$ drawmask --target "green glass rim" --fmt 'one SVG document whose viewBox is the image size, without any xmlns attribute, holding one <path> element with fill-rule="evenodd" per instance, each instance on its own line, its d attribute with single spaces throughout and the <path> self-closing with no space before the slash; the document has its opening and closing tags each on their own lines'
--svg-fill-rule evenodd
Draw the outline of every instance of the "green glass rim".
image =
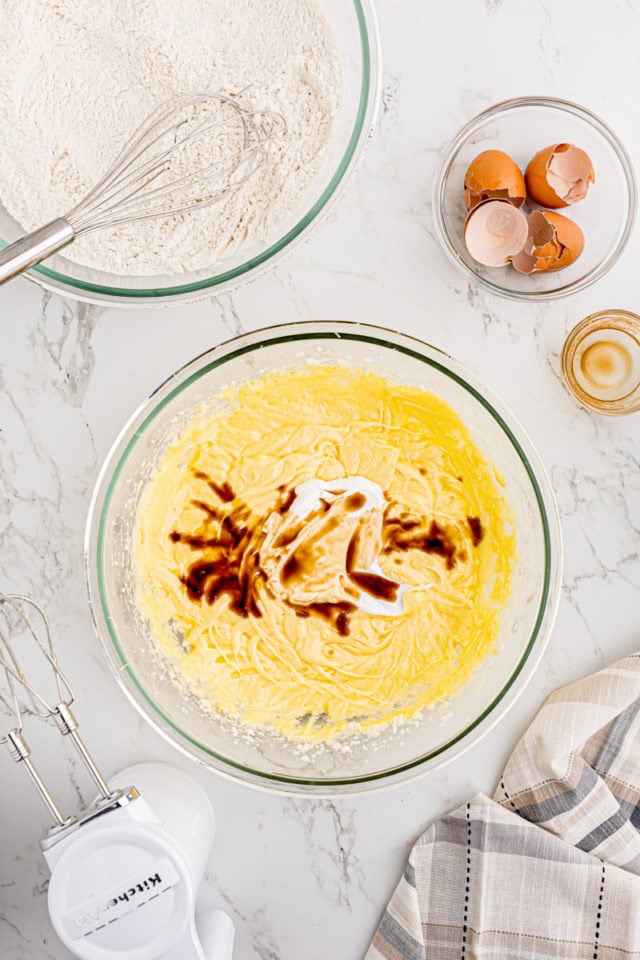
<svg viewBox="0 0 640 960">
<path fill-rule="evenodd" d="M 510 426 L 487 399 L 460 375 L 443 364 L 406 344 L 387 340 L 382 337 L 343 329 L 352 326 L 362 330 L 362 324 L 341 323 L 339 333 L 331 323 L 332 330 L 297 332 L 280 335 L 276 333 L 230 350 L 237 338 L 213 348 L 186 364 L 183 371 L 212 353 L 218 355 L 189 375 L 163 398 L 135 429 L 122 452 L 110 478 L 101 505 L 94 499 L 88 518 L 86 560 L 91 604 L 90 568 L 93 561 L 89 531 L 94 510 L 99 509 L 100 515 L 95 548 L 95 559 L 101 612 L 113 646 L 120 662 L 116 676 L 135 706 L 140 707 L 122 681 L 122 673 L 126 676 L 163 723 L 200 752 L 222 764 L 231 777 L 234 769 L 262 782 L 304 787 L 335 788 L 388 780 L 427 763 L 461 742 L 488 718 L 513 686 L 527 663 L 540 633 L 551 591 L 552 558 L 551 535 L 544 497 L 532 465 Z M 156 704 L 129 666 L 128 659 L 119 642 L 110 613 L 106 594 L 104 571 L 104 547 L 109 507 L 121 473 L 138 439 L 159 413 L 181 392 L 212 370 L 235 358 L 268 346 L 298 341 L 335 340 L 362 342 L 396 350 L 446 375 L 473 396 L 496 421 L 515 449 L 532 486 L 539 511 L 543 534 L 545 559 L 543 583 L 538 610 L 529 641 L 516 667 L 499 693 L 476 719 L 455 736 L 427 754 L 392 768 L 360 776 L 319 779 L 290 776 L 257 770 L 216 752 L 186 732 Z M 402 334 L 402 339 L 446 356 L 442 351 Z M 167 384 L 182 372 L 178 371 L 155 390 L 140 410 Z M 249 335 L 254 338 L 273 333 L 274 327 L 256 331 Z M 317 327 L 317 323 L 301 322 L 291 328 Z M 104 638 L 94 613 L 95 627 L 104 643 Z M 170 737 L 173 744 L 193 756 L 186 748 Z M 123 435 L 141 411 L 137 412 L 124 428 Z M 368 330 L 384 333 L 383 328 L 367 327 Z M 99 478 L 94 496 L 98 493 L 101 482 Z M 145 718 L 155 726 L 154 721 L 145 713 Z M 108 455 L 105 467 L 111 462 Z"/>
<path fill-rule="evenodd" d="M 72 287 L 81 291 L 102 296 L 126 298 L 134 301 L 152 298 L 171 298 L 192 294 L 235 281 L 264 265 L 273 257 L 285 249 L 314 222 L 332 198 L 348 172 L 360 141 L 365 131 L 365 121 L 372 97 L 377 95 L 377 91 L 371 87 L 372 73 L 372 48 L 368 23 L 362 0 L 352 0 L 358 25 L 362 58 L 362 79 L 354 126 L 345 151 L 335 172 L 320 196 L 298 223 L 268 248 L 244 263 L 215 276 L 187 284 L 160 288 L 143 288 L 137 289 L 103 285 L 69 277 L 41 264 L 34 266 L 26 275 L 34 272 L 57 283 Z M 0 240 L 0 251 L 8 245 L 5 241 Z"/>
</svg>

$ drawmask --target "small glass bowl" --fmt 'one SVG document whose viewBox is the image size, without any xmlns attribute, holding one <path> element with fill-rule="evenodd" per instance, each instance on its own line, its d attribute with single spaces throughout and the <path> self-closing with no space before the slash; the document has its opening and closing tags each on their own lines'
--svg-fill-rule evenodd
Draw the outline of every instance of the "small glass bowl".
<svg viewBox="0 0 640 960">
<path fill-rule="evenodd" d="M 640 382 L 635 379 L 634 384 L 624 396 L 617 396 L 612 399 L 606 396 L 593 396 L 582 386 L 576 374 L 576 367 L 580 362 L 582 349 L 588 344 L 590 339 L 598 340 L 601 334 L 604 341 L 608 334 L 622 336 L 629 344 L 636 343 L 636 351 L 640 346 L 640 316 L 622 309 L 610 309 L 592 314 L 576 325 L 567 337 L 562 354 L 562 369 L 566 384 L 575 397 L 586 407 L 601 414 L 612 416 L 619 416 L 640 411 Z"/>
<path fill-rule="evenodd" d="M 543 97 L 523 97 L 502 102 L 484 111 L 464 126 L 449 145 L 434 185 L 434 219 L 439 238 L 446 255 L 462 272 L 493 293 L 510 299 L 548 301 L 584 289 L 600 278 L 617 262 L 629 239 L 636 213 L 636 181 L 629 156 L 612 130 L 593 113 L 569 101 Z M 585 251 L 571 266 L 552 274 L 522 275 L 510 266 L 488 268 L 474 261 L 464 244 L 463 227 L 466 214 L 463 180 L 468 165 L 479 152 L 489 149 L 501 149 L 512 157 L 523 171 L 534 154 L 545 147 L 558 142 L 573 143 L 588 152 L 594 165 L 596 180 L 583 201 L 559 211 L 577 223 L 585 234 Z"/>
</svg>

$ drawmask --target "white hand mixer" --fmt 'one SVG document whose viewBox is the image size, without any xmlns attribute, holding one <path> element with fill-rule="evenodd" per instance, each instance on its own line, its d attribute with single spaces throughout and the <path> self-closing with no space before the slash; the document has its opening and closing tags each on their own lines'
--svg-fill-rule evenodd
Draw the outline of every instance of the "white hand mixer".
<svg viewBox="0 0 640 960">
<path fill-rule="evenodd" d="M 41 839 L 42 852 L 51 871 L 47 902 L 54 929 L 67 948 L 81 960 L 232 960 L 234 926 L 228 914 L 214 909 L 195 914 L 195 898 L 214 839 L 214 813 L 204 789 L 191 777 L 170 765 L 149 763 L 131 766 L 106 783 L 78 733 L 78 724 L 72 712 L 73 692 L 57 661 L 46 616 L 35 602 L 19 595 L 0 595 L 0 660 L 7 686 L 0 694 L 0 701 L 15 719 L 15 725 L 0 741 L 7 744 L 11 757 L 27 769 L 56 824 Z M 52 719 L 60 732 L 70 737 L 99 790 L 99 796 L 86 811 L 65 817 L 35 768 L 22 730 L 24 713 L 46 720 Z M 52 705 L 27 681 L 16 651 L 17 642 L 33 641 L 55 675 L 58 702 Z M 34 626 L 34 614 L 42 621 L 42 637 Z"/>
</svg>

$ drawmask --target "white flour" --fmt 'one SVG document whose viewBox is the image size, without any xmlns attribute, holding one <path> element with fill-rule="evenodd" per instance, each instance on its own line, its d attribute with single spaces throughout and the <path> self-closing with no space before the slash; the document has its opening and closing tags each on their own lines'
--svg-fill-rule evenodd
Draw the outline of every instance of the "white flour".
<svg viewBox="0 0 640 960">
<path fill-rule="evenodd" d="M 129 225 L 89 234 L 65 250 L 64 255 L 79 263 L 120 274 L 164 274 L 200 269 L 236 251 L 240 244 L 264 238 L 295 211 L 321 162 L 339 106 L 342 82 L 339 54 L 329 26 L 315 0 L 0 0 L 0 201 L 26 231 L 65 213 L 89 190 L 137 126 L 161 101 L 194 89 L 235 94 L 252 82 L 251 99 L 256 105 L 279 111 L 285 116 L 289 132 L 274 145 L 269 163 L 233 196 L 205 211 L 165 220 Z"/>
</svg>

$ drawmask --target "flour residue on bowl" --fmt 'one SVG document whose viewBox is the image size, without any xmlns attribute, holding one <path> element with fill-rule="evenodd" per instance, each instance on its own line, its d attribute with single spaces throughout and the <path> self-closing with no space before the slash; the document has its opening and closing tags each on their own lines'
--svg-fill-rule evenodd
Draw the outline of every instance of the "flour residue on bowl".
<svg viewBox="0 0 640 960">
<path fill-rule="evenodd" d="M 26 231 L 68 212 L 91 189 L 141 122 L 163 101 L 194 91 L 236 95 L 251 85 L 245 96 L 257 107 L 281 112 L 288 131 L 273 142 L 268 160 L 250 181 L 223 201 L 204 211 L 98 231 L 81 238 L 65 250 L 65 257 L 84 265 L 122 275 L 176 274 L 208 267 L 254 241 L 263 241 L 294 217 L 328 150 L 341 101 L 342 73 L 339 51 L 328 23 L 317 0 L 182 0 L 142 0 L 133 4 L 127 0 L 44 0 L 5 0 L 0 9 L 0 59 L 4 67 L 0 90 L 0 201 Z"/>
<path fill-rule="evenodd" d="M 166 448 L 141 494 L 133 537 L 138 606 L 173 677 L 205 706 L 252 728 L 266 729 L 302 744 L 342 739 L 356 732 L 377 733 L 457 694 L 494 648 L 516 561 L 512 514 L 499 478 L 453 409 L 440 398 L 421 389 L 394 384 L 378 374 L 332 365 L 267 374 L 224 395 L 224 413 L 199 410 Z"/>
</svg>

